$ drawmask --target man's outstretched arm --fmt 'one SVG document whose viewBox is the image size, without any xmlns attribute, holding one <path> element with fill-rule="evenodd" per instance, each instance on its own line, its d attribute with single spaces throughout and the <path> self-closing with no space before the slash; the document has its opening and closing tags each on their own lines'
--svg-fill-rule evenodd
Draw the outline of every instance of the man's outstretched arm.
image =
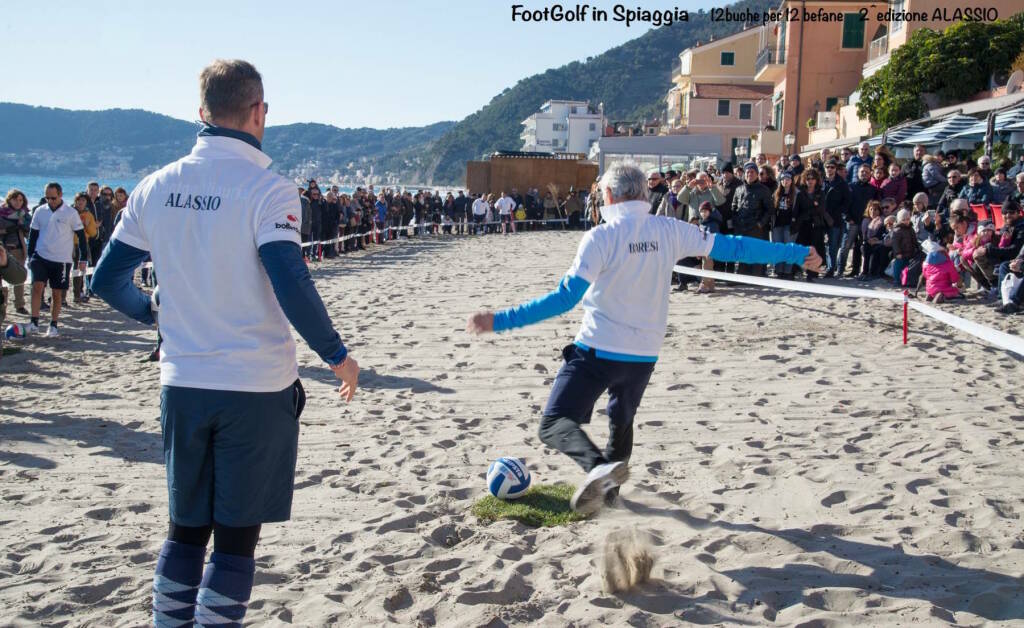
<svg viewBox="0 0 1024 628">
<path fill-rule="evenodd" d="M 582 299 L 590 285 L 588 281 L 574 275 L 565 275 L 554 290 L 546 295 L 515 307 L 502 310 L 495 313 L 481 312 L 474 314 L 467 325 L 467 329 L 470 333 L 499 332 L 536 323 L 565 313 L 573 309 Z"/>
<path fill-rule="evenodd" d="M 813 266 L 816 258 L 818 268 L 821 262 L 820 256 L 811 247 L 789 243 L 775 243 L 756 238 L 716 234 L 710 254 L 711 258 L 717 261 L 756 264 L 787 263 L 807 267 L 809 263 Z M 809 269 L 817 270 L 817 267 Z"/>
</svg>

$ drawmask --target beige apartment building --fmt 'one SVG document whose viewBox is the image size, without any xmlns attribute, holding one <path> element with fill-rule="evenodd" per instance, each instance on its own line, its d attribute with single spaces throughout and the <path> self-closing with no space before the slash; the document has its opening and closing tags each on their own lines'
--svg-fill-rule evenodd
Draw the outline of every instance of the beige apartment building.
<svg viewBox="0 0 1024 628">
<path fill-rule="evenodd" d="M 775 130 L 760 132 L 752 147 L 754 153 L 805 152 L 851 144 L 874 133 L 869 122 L 856 116 L 857 89 L 860 81 L 887 64 L 893 50 L 904 44 L 912 33 L 921 28 L 944 29 L 952 22 L 933 19 L 936 9 L 945 9 L 950 16 L 956 8 L 975 7 L 994 8 L 1002 18 L 1024 9 L 1021 0 L 986 0 L 983 5 L 976 0 L 959 3 L 949 0 L 894 0 L 872 3 L 855 0 L 782 0 L 778 12 L 785 14 L 793 10 L 843 14 L 843 21 L 784 20 L 761 27 L 758 54 L 755 66 L 755 80 L 772 84 L 771 123 Z M 898 16 L 924 13 L 929 20 L 878 20 L 879 13 Z M 861 10 L 866 10 L 867 19 L 861 20 Z"/>
<path fill-rule="evenodd" d="M 754 75 L 755 60 L 759 50 L 759 28 L 748 28 L 727 37 L 688 48 L 679 54 L 679 66 L 673 70 L 673 85 L 667 95 L 667 124 L 662 134 L 676 135 L 683 134 L 716 135 L 721 137 L 721 158 L 725 161 L 733 161 L 750 155 L 751 137 L 769 123 L 771 114 L 770 99 L 772 86 L 756 83 Z"/>
</svg>

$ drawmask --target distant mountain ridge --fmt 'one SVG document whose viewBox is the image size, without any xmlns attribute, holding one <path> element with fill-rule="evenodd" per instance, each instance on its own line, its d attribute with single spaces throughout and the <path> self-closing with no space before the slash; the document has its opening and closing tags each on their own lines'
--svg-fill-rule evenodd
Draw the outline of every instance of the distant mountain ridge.
<svg viewBox="0 0 1024 628">
<path fill-rule="evenodd" d="M 378 130 L 367 128 L 341 129 L 330 125 L 307 123 L 268 127 L 263 147 L 274 160 L 273 169 L 290 176 L 341 174 L 353 178 L 357 170 L 381 174 L 392 172 L 402 183 L 463 184 L 466 162 L 495 151 L 521 148 L 521 122 L 549 99 L 589 100 L 594 106 L 602 102 L 607 119 L 639 121 L 664 114 L 664 97 L 671 85 L 671 72 L 680 52 L 701 42 L 721 39 L 745 27 L 737 22 L 712 22 L 707 11 L 690 12 L 690 21 L 651 29 L 637 38 L 584 61 L 577 61 L 522 79 L 493 98 L 488 104 L 459 122 L 440 122 L 426 126 Z M 99 175 L 109 172 L 142 174 L 180 157 L 191 148 L 198 127 L 193 123 L 141 110 L 73 111 L 0 102 L 0 172 L 32 174 L 76 174 Z M 742 0 L 729 6 L 736 12 L 762 12 L 775 6 L 778 0 Z"/>
<path fill-rule="evenodd" d="M 145 174 L 186 154 L 194 143 L 200 125 L 160 114 L 134 109 L 114 109 L 99 111 L 80 111 L 0 102 L 0 171 L 28 174 L 67 174 L 96 175 L 105 172 L 128 174 Z M 353 175 L 358 168 L 368 173 L 371 164 L 379 174 L 390 170 L 414 178 L 422 168 L 420 162 L 429 145 L 456 123 L 439 122 L 428 126 L 385 129 L 356 128 L 344 129 L 324 124 L 302 123 L 267 127 L 263 149 L 274 159 L 273 170 L 292 176 L 310 168 L 320 174 L 340 173 Z"/>
</svg>

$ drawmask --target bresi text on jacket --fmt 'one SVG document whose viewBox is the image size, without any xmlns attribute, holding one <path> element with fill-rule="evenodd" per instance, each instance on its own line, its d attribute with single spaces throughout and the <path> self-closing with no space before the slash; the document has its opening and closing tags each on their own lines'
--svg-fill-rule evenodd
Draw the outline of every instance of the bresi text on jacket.
<svg viewBox="0 0 1024 628">
<path fill-rule="evenodd" d="M 628 245 L 630 254 L 639 253 L 653 253 L 658 251 L 658 241 L 643 241 L 630 243 Z"/>
</svg>

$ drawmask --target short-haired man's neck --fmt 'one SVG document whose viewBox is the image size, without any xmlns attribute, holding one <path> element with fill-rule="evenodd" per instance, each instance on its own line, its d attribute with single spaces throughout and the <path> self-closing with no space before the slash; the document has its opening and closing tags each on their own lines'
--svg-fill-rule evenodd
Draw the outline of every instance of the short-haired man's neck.
<svg viewBox="0 0 1024 628">
<path fill-rule="evenodd" d="M 200 108 L 199 112 L 201 121 L 209 128 L 228 131 L 223 135 L 233 136 L 231 132 L 243 134 L 250 136 L 254 139 L 256 148 L 260 149 L 265 131 L 265 115 L 262 107 L 254 106 L 249 109 L 245 118 L 237 120 L 214 118 L 206 113 Z M 207 133 L 213 135 L 217 133 Z"/>
</svg>

